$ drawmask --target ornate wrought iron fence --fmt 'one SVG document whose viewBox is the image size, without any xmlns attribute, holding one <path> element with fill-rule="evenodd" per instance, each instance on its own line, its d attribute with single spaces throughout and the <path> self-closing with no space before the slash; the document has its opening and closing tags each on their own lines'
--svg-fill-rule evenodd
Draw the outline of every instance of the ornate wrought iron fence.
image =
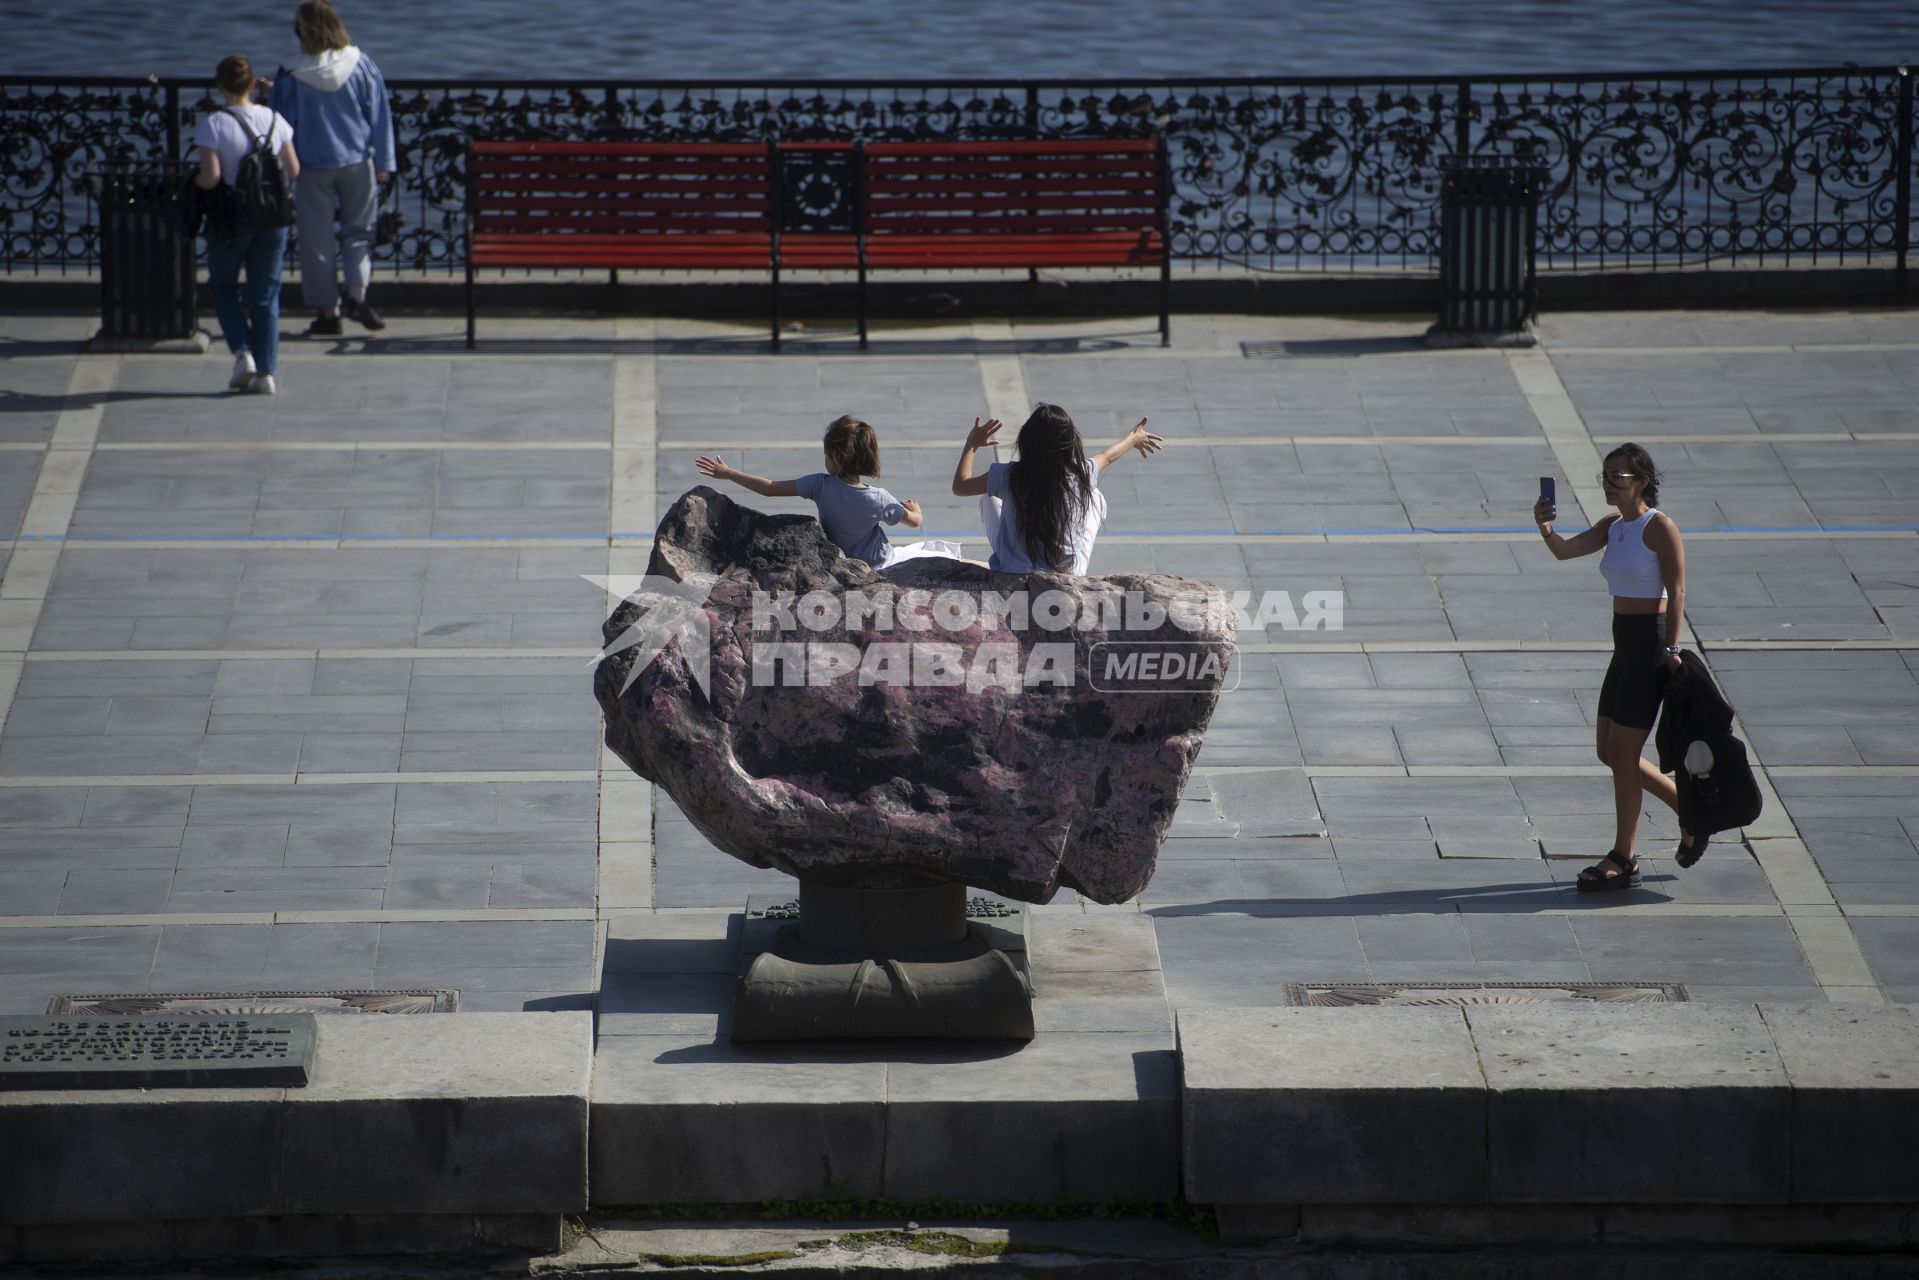
<svg viewBox="0 0 1919 1280">
<path fill-rule="evenodd" d="M 1165 131 L 1174 168 L 1173 251 L 1191 263 L 1282 270 L 1429 269 L 1437 249 L 1440 159 L 1456 155 L 1512 155 L 1546 165 L 1551 177 L 1541 208 L 1540 267 L 1654 269 L 1699 265 L 1896 264 L 1902 284 L 1912 234 L 1915 113 L 1911 75 L 1903 67 L 1486 77 L 1457 80 L 1346 80 L 1093 83 L 835 82 L 749 84 L 392 81 L 406 228 L 378 257 L 391 267 L 455 270 L 462 256 L 463 141 L 467 136 L 716 140 L 1098 135 Z M 179 80 L 43 80 L 0 77 L 0 258 L 6 270 L 93 269 L 98 259 L 98 220 L 83 178 L 97 163 L 181 155 L 198 116 L 214 106 L 203 83 Z"/>
</svg>

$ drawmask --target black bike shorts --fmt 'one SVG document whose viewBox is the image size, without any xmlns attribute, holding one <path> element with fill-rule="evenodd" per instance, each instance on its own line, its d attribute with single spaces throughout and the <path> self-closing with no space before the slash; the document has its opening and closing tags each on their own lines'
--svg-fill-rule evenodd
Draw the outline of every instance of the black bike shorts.
<svg viewBox="0 0 1919 1280">
<path fill-rule="evenodd" d="M 1651 730 L 1659 712 L 1668 675 L 1663 634 L 1664 616 L 1660 614 L 1613 614 L 1614 653 L 1602 684 L 1597 714 L 1625 727 Z"/>
</svg>

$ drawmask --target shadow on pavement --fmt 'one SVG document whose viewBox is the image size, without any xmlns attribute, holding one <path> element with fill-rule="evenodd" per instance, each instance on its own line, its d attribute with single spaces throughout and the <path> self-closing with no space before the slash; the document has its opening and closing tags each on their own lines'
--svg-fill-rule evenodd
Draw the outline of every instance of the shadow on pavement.
<svg viewBox="0 0 1919 1280">
<path fill-rule="evenodd" d="M 628 340 L 573 337 L 557 339 L 491 338 L 482 335 L 473 355 L 712 356 L 909 356 L 1081 354 L 1145 347 L 1117 338 L 1092 340 L 1074 337 L 998 341 L 963 338 L 923 339 L 875 337 L 864 351 L 852 336 L 830 338 L 788 337 L 777 352 L 767 338 L 725 338 Z M 451 356 L 468 354 L 463 336 L 439 338 L 370 338 L 335 344 L 327 354 L 391 356 Z"/>
</svg>

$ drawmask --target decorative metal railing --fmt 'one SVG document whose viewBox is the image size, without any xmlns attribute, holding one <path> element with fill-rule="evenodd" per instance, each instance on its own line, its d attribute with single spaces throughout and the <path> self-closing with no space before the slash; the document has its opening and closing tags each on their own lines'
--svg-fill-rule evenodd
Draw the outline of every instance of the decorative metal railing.
<svg viewBox="0 0 1919 1280">
<path fill-rule="evenodd" d="M 1163 129 L 1174 168 L 1173 251 L 1190 262 L 1287 271 L 1431 266 L 1437 246 L 1440 159 L 1456 155 L 1515 155 L 1547 166 L 1551 178 L 1540 212 L 1540 267 L 1648 269 L 1703 265 L 1876 264 L 1904 268 L 1913 235 L 1914 109 L 1912 77 L 1903 67 L 1485 77 L 1461 80 L 1144 82 L 1135 84 L 814 82 L 784 85 L 395 81 L 390 86 L 399 137 L 402 233 L 379 257 L 393 267 L 455 270 L 462 258 L 463 142 L 468 136 L 717 140 L 1101 135 Z M 98 261 L 98 221 L 85 175 L 102 161 L 181 156 L 199 115 L 215 106 L 205 85 L 189 80 L 55 80 L 0 77 L 0 263 L 7 271 L 92 269 Z"/>
</svg>

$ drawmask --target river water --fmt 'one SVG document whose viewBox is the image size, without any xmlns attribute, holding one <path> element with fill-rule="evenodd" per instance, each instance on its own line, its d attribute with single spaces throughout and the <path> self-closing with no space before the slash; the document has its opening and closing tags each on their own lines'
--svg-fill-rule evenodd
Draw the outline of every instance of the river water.
<svg viewBox="0 0 1919 1280">
<path fill-rule="evenodd" d="M 1364 79 L 1464 74 L 1884 64 L 1919 55 L 1919 10 L 1911 0 L 1387 0 L 1373 5 L 1346 0 L 1192 0 L 1179 4 L 1075 0 L 772 0 L 527 3 L 523 0 L 346 0 L 341 7 L 353 35 L 391 77 L 577 78 L 583 82 L 693 78 L 757 80 L 967 78 L 1064 80 L 1184 77 L 1341 75 Z M 170 6 L 144 0 L 0 0 L 0 75 L 209 75 L 221 55 L 244 51 L 266 70 L 295 56 L 289 0 Z"/>
</svg>

